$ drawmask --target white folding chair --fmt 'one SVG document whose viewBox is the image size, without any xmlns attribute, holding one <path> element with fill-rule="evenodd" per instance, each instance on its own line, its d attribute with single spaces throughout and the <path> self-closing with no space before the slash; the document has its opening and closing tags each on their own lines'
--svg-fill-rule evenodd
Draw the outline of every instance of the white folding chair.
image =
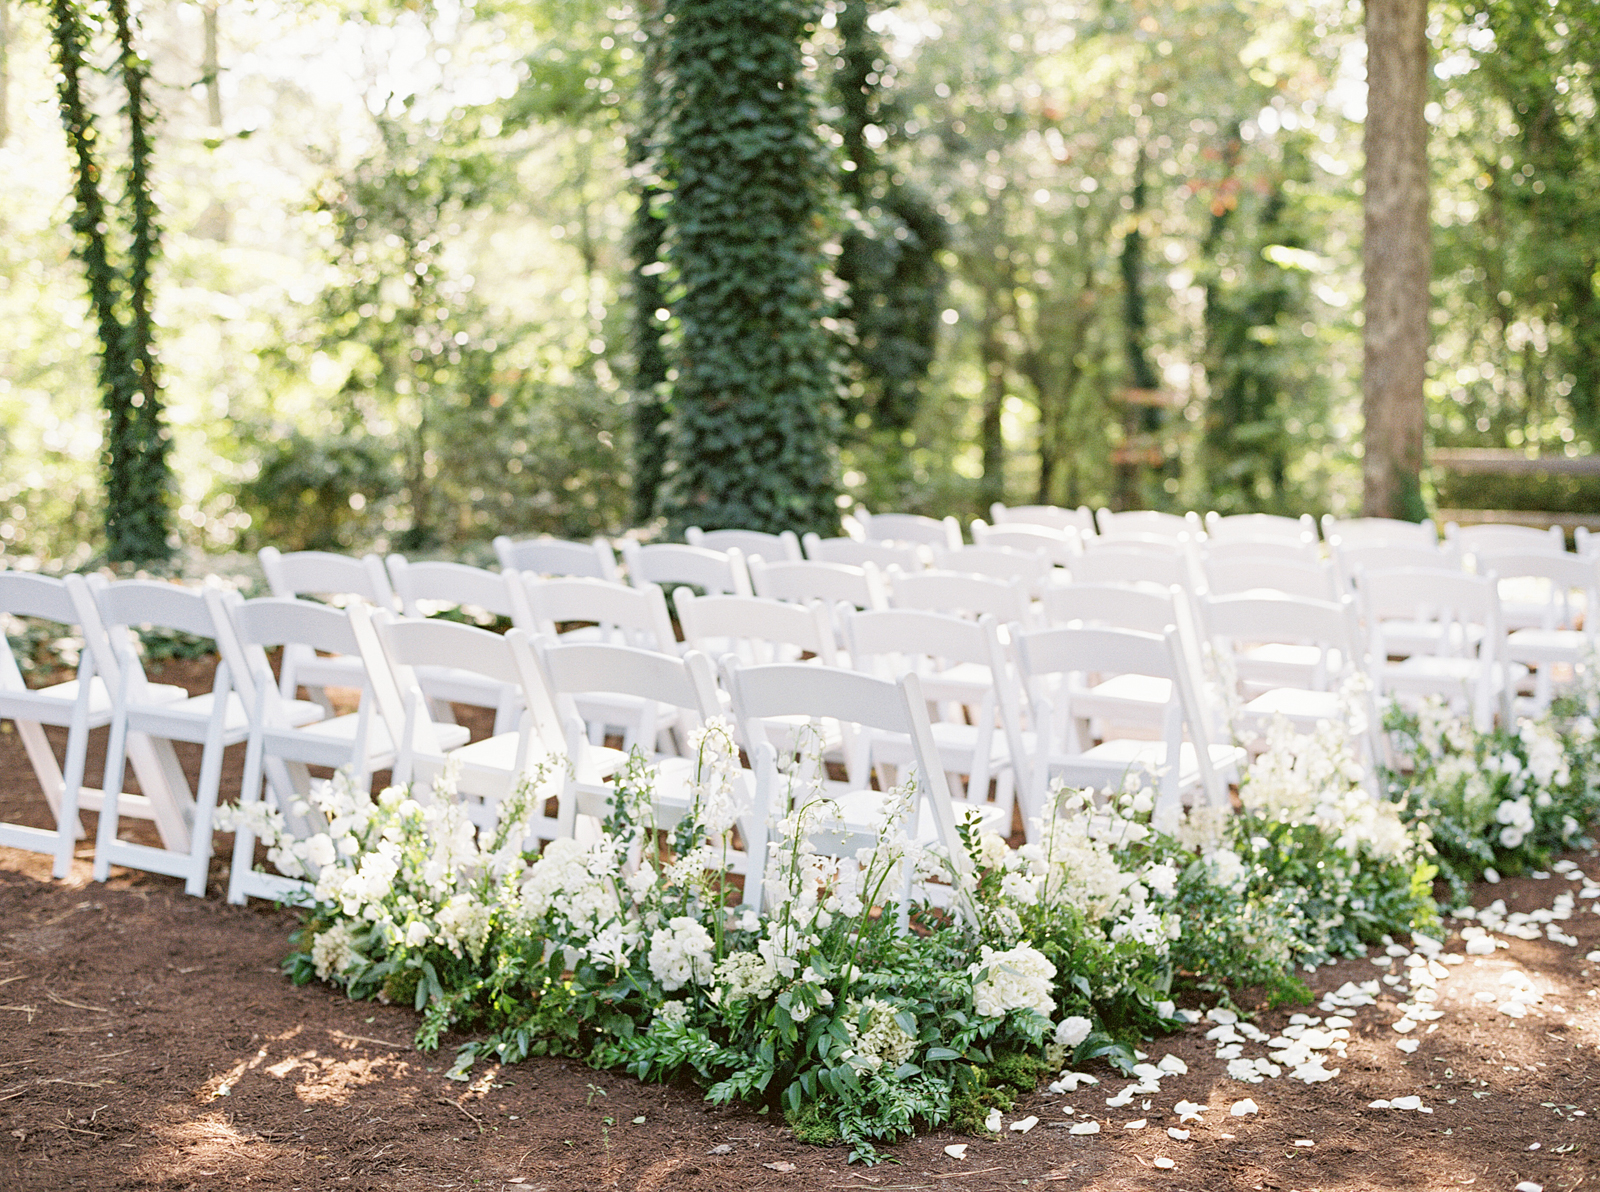
<svg viewBox="0 0 1600 1192">
<path fill-rule="evenodd" d="M 1055 529 L 1044 526 L 1009 522 L 994 526 L 989 525 L 980 519 L 975 519 L 970 526 L 974 544 L 983 547 L 1001 547 L 1044 555 L 1054 566 L 1070 568 L 1077 556 L 1083 553 L 1083 536 L 1073 529 Z"/>
<path fill-rule="evenodd" d="M 935 568 L 949 572 L 970 574 L 1008 582 L 1020 580 L 1031 596 L 1036 596 L 1058 571 L 1055 564 L 1042 553 L 1014 549 L 1007 546 L 986 544 L 962 547 L 954 550 L 934 548 L 933 559 Z M 1067 572 L 1060 572 L 1061 578 L 1066 579 Z"/>
<path fill-rule="evenodd" d="M 519 571 L 534 576 L 576 577 L 597 579 L 615 583 L 621 582 L 614 550 L 604 538 L 597 537 L 587 544 L 546 537 L 517 540 L 503 535 L 495 537 L 493 544 L 503 571 Z"/>
<path fill-rule="evenodd" d="M 802 562 L 769 563 L 759 558 L 752 558 L 749 563 L 753 587 L 759 597 L 809 605 L 820 600 L 831 611 L 841 604 L 860 609 L 888 607 L 887 591 L 878 568 L 870 562 L 857 566 L 806 561 Z M 835 624 L 836 633 L 842 633 L 842 625 Z"/>
<path fill-rule="evenodd" d="M 1331 563 L 1319 562 L 1310 565 L 1289 560 L 1276 560 L 1264 558 L 1221 559 L 1209 556 L 1204 565 L 1208 591 L 1213 595 L 1228 595 L 1254 591 L 1277 592 L 1286 595 L 1314 600 L 1335 601 L 1345 592 Z"/>
<path fill-rule="evenodd" d="M 1555 690 L 1555 670 L 1559 667 L 1577 668 L 1596 648 L 1600 624 L 1600 558 L 1542 551 L 1485 552 L 1477 557 L 1478 568 L 1497 576 L 1501 585 L 1533 586 L 1543 599 L 1531 607 L 1538 618 L 1525 618 L 1523 626 L 1509 630 L 1504 652 L 1508 661 L 1534 668 L 1532 710 L 1537 713 L 1547 708 Z"/>
<path fill-rule="evenodd" d="M 1208 541 L 1212 543 L 1245 541 L 1264 542 L 1279 542 L 1291 545 L 1298 545 L 1308 542 L 1315 545 L 1317 538 L 1316 521 L 1308 513 L 1296 517 L 1259 513 L 1223 515 L 1213 511 L 1205 515 L 1204 522 Z"/>
<path fill-rule="evenodd" d="M 1030 790 L 1023 803 L 1031 816 L 1044 815 L 1050 778 L 1057 775 L 1070 786 L 1119 787 L 1130 774 L 1145 774 L 1158 790 L 1157 815 L 1169 815 L 1185 794 L 1197 795 L 1212 807 L 1228 806 L 1223 775 L 1239 767 L 1246 754 L 1235 746 L 1211 743 L 1209 719 L 1173 626 L 1160 636 L 1128 630 L 1070 627 L 1019 633 L 1013 650 L 1029 694 L 1037 746 L 1030 768 Z M 1072 692 L 1082 687 L 1070 677 L 1107 673 L 1137 674 L 1169 681 L 1172 691 L 1159 741 L 1119 738 L 1091 746 L 1079 736 Z"/>
<path fill-rule="evenodd" d="M 674 590 L 673 597 L 686 647 L 719 658 L 731 652 L 746 664 L 802 661 L 809 654 L 821 665 L 838 666 L 836 645 L 829 612 L 821 601 L 807 605 L 751 596 L 700 596 L 685 587 Z"/>
<path fill-rule="evenodd" d="M 1006 506 L 998 501 L 990 505 L 990 520 L 995 527 L 1029 526 L 1074 531 L 1082 537 L 1096 533 L 1093 515 L 1087 506 L 1072 508 L 1049 505 Z"/>
<path fill-rule="evenodd" d="M 799 561 L 803 558 L 800 542 L 793 531 L 787 530 L 774 534 L 761 531 L 738 529 L 703 530 L 697 526 L 688 526 L 684 532 L 687 544 L 722 551 L 737 548 L 746 557 L 759 556 L 772 561 Z"/>
<path fill-rule="evenodd" d="M 807 560 L 858 567 L 870 563 L 882 570 L 897 568 L 907 571 L 921 571 L 927 564 L 924 547 L 909 543 L 863 541 L 846 537 L 824 539 L 813 532 L 807 532 L 802 540 Z"/>
<path fill-rule="evenodd" d="M 1379 517 L 1340 519 L 1325 513 L 1320 523 L 1324 540 L 1331 544 L 1338 540 L 1348 546 L 1359 545 L 1407 545 L 1433 547 L 1438 544 L 1438 534 L 1431 519 L 1414 522 Z"/>
<path fill-rule="evenodd" d="M 560 719 L 537 664 L 528 635 L 517 627 L 501 635 L 473 626 L 437 620 L 398 619 L 383 609 L 371 614 L 359 607 L 351 609 L 352 624 L 370 671 L 388 668 L 394 683 L 374 686 L 374 694 L 392 740 L 400 743 L 392 771 L 395 784 L 412 783 L 416 791 L 429 791 L 447 767 L 454 767 L 456 795 L 467 817 L 483 832 L 494 832 L 500 806 L 524 776 L 534 776 L 540 764 L 558 766 L 566 751 Z M 480 740 L 446 749 L 441 740 L 440 726 L 431 719 L 419 675 L 424 669 L 442 667 L 474 673 L 504 692 L 497 722 L 508 721 L 514 726 Z M 536 815 L 530 823 L 541 839 L 553 839 L 557 831 L 556 818 Z"/>
<path fill-rule="evenodd" d="M 1281 715 L 1299 731 L 1311 731 L 1323 720 L 1344 721 L 1341 688 L 1354 676 L 1366 678 L 1367 668 L 1354 601 L 1347 595 L 1333 602 L 1258 593 L 1207 597 L 1201 602 L 1206 630 L 1215 646 L 1233 656 L 1235 671 L 1253 676 L 1256 685 L 1241 693 L 1245 701 L 1234 715 L 1234 727 L 1246 739 L 1264 739 L 1268 725 Z M 1365 682 L 1359 706 L 1363 747 L 1369 766 L 1384 756 L 1380 721 Z M 1277 663 L 1275 674 L 1267 663 Z"/>
<path fill-rule="evenodd" d="M 1036 618 L 1030 601 L 1028 588 L 1022 579 L 996 579 L 957 571 L 926 571 L 918 573 L 896 573 L 891 576 L 891 607 L 966 615 L 973 619 L 986 614 L 993 615 L 1003 624 L 1013 623 L 1033 624 Z"/>
<path fill-rule="evenodd" d="M 1507 661 L 1496 576 L 1401 568 L 1358 572 L 1357 591 L 1371 643 L 1370 652 L 1378 693 L 1406 696 L 1441 695 L 1457 709 L 1469 708 L 1476 728 L 1488 732 L 1498 712 L 1502 725 L 1511 725 L 1512 691 L 1529 673 L 1525 666 Z M 1401 652 L 1391 645 L 1388 625 L 1403 618 L 1415 618 L 1431 628 L 1436 653 L 1414 653 L 1395 662 L 1388 659 Z"/>
<path fill-rule="evenodd" d="M 971 865 L 956 829 L 955 811 L 926 713 L 926 699 L 917 676 L 907 672 L 897 683 L 848 671 L 798 665 L 741 666 L 730 658 L 723 669 L 743 743 L 756 763 L 756 805 L 763 818 L 763 839 L 771 824 L 790 814 L 790 793 L 795 781 L 831 800 L 839 818 L 836 824 L 811 835 L 811 845 L 830 855 L 854 859 L 858 849 L 874 847 L 887 826 L 888 790 L 864 789 L 858 782 L 830 783 L 825 772 L 803 757 L 781 775 L 777 763 L 778 750 L 789 746 L 771 741 L 762 725 L 797 718 L 836 721 L 844 732 L 865 736 L 867 753 L 884 750 L 893 733 L 907 741 L 916 776 L 917 797 L 912 822 L 904 826 L 908 840 L 942 845 L 957 875 L 969 874 Z M 909 865 L 902 881 L 900 921 L 905 924 L 912 878 Z M 970 917 L 973 910 L 958 896 L 958 910 Z"/>
<path fill-rule="evenodd" d="M 666 543 L 643 545 L 631 539 L 624 539 L 620 545 L 632 586 L 686 584 L 695 586 L 710 594 L 751 595 L 752 590 L 742 551 L 735 547 L 716 549 L 700 546 Z"/>
<path fill-rule="evenodd" d="M 1102 507 L 1096 514 L 1098 534 L 1102 537 L 1149 536 L 1174 540 L 1182 533 L 1197 538 L 1203 534 L 1202 523 L 1197 513 L 1176 514 L 1150 510 L 1113 511 Z"/>
<path fill-rule="evenodd" d="M 1501 524 L 1485 524 L 1462 527 L 1453 521 L 1445 523 L 1444 538 L 1447 543 L 1453 543 L 1462 555 L 1477 555 L 1488 552 L 1529 554 L 1540 553 L 1562 554 L 1566 550 L 1564 533 L 1559 525 L 1553 525 L 1545 529 L 1521 525 Z"/>
<path fill-rule="evenodd" d="M 394 553 L 386 561 L 403 613 L 410 618 L 426 618 L 453 608 L 476 618 L 483 616 L 509 619 L 513 625 L 531 632 L 533 621 L 520 576 L 515 572 L 494 572 L 453 562 L 434 561 L 412 562 Z M 497 709 L 494 734 L 513 731 L 519 707 L 504 704 L 504 685 L 482 674 L 444 662 L 418 666 L 417 675 L 430 702 L 434 717 L 446 723 L 455 723 L 451 703 Z"/>
<path fill-rule="evenodd" d="M 873 514 L 858 506 L 854 514 L 861 525 L 866 541 L 887 542 L 900 542 L 949 548 L 959 547 L 963 541 L 959 523 L 952 515 L 939 519 L 914 514 L 898 513 Z"/>
<path fill-rule="evenodd" d="M 1280 539 L 1259 539 L 1245 538 L 1218 540 L 1208 539 L 1199 550 L 1206 576 L 1225 571 L 1236 564 L 1280 563 L 1293 566 L 1314 568 L 1331 566 L 1323 558 L 1321 544 L 1314 538 L 1292 541 Z"/>
<path fill-rule="evenodd" d="M 942 707 L 954 714 L 930 718 L 930 731 L 945 773 L 962 781 L 949 784 L 953 794 L 959 790 L 961 807 L 977 810 L 1002 837 L 1010 834 L 1015 777 L 1006 735 L 1000 729 L 998 700 L 1002 685 L 1015 681 L 1004 660 L 996 619 L 989 615 L 976 622 L 938 612 L 898 609 L 852 613 L 845 618 L 852 665 L 860 672 L 895 681 L 904 674 L 916 673 L 929 708 Z M 880 749 L 880 758 L 893 764 L 910 764 L 904 741 L 892 741 Z M 995 785 L 995 801 L 988 801 L 991 778 Z"/>
<path fill-rule="evenodd" d="M 395 596 L 382 560 L 373 553 L 358 558 L 324 551 L 306 551 L 283 553 L 271 546 L 260 549 L 258 555 L 273 597 L 292 598 L 304 596 L 329 597 L 336 606 L 344 604 L 354 597 L 384 608 L 395 608 Z M 312 699 L 330 713 L 334 705 L 325 690 L 329 687 L 360 687 L 363 667 L 358 659 L 339 656 L 322 656 L 298 647 L 286 647 L 280 669 L 280 691 L 286 699 L 293 699 L 298 688 L 304 685 Z"/>
<path fill-rule="evenodd" d="M 588 578 L 530 580 L 524 575 L 526 596 L 535 633 L 566 644 L 576 643 L 622 645 L 674 656 L 680 653 L 663 591 L 657 584 L 635 587 Z M 625 696 L 595 695 L 578 700 L 579 711 L 588 725 L 591 740 L 602 741 L 608 727 L 631 723 L 640 715 L 638 702 Z M 576 624 L 589 626 L 558 634 L 558 627 Z M 670 717 L 661 727 L 665 730 L 673 725 Z"/>
<path fill-rule="evenodd" d="M 294 836 L 310 835 L 316 825 L 295 806 L 310 793 L 309 766 L 351 769 L 357 789 L 364 787 L 374 772 L 393 766 L 397 747 L 376 708 L 375 685 L 393 683 L 387 671 L 369 671 L 347 611 L 291 598 L 240 599 L 236 592 L 206 591 L 218 637 L 218 645 L 236 683 L 246 676 L 253 689 L 249 710 L 250 728 L 240 795 L 241 809 L 262 800 L 264 786 Z M 284 699 L 273 682 L 266 650 L 293 645 L 342 654 L 362 663 L 359 702 L 356 711 L 305 724 L 290 701 Z M 236 833 L 227 900 L 240 904 L 250 896 L 292 901 L 303 897 L 307 885 L 300 880 L 254 870 L 255 834 L 241 821 Z M 465 743 L 468 730 L 449 724 L 438 728 L 442 748 L 453 748 Z M 398 702 L 398 694 L 386 688 L 385 697 Z"/>
<path fill-rule="evenodd" d="M 0 651 L 0 718 L 13 721 L 44 795 L 51 827 L 0 822 L 0 845 L 53 856 L 55 877 L 67 877 L 76 842 L 85 836 L 76 809 L 105 810 L 103 792 L 83 787 L 89 731 L 110 723 L 119 671 L 102 672 L 102 665 L 115 665 L 89 586 L 80 575 L 60 579 L 12 571 L 0 571 L 0 618 L 10 627 L 18 617 L 35 618 L 80 631 L 85 639 L 74 680 L 29 689 L 10 647 Z M 167 799 L 124 795 L 116 803 L 122 815 L 153 819 L 167 847 L 188 847 L 188 828 L 176 803 Z M 163 792 L 167 775 L 149 740 L 141 735 L 131 743 L 141 784 L 146 791 Z M 64 770 L 43 730 L 45 725 L 67 728 Z M 162 687 L 151 690 L 149 697 L 174 702 L 188 696 L 182 688 Z"/>
<path fill-rule="evenodd" d="M 1204 586 L 1197 577 L 1197 568 L 1191 554 L 1181 541 L 1175 540 L 1159 551 L 1132 550 L 1115 539 L 1105 545 L 1096 545 L 1074 560 L 1069 569 L 1073 583 L 1106 584 L 1152 584 L 1164 590 L 1175 585 L 1194 592 Z"/>
<path fill-rule="evenodd" d="M 220 637 L 204 594 L 168 583 L 147 581 L 124 581 L 97 588 L 93 593 L 105 628 L 105 642 L 115 654 L 118 679 L 113 695 L 114 708 L 106 757 L 105 790 L 121 792 L 127 762 L 142 741 L 154 752 L 164 778 L 158 789 L 145 792 L 150 803 L 175 805 L 183 819 L 186 839 L 165 840 L 159 849 L 118 839 L 120 810 L 128 795 L 101 803 L 93 870 L 95 881 L 106 881 L 112 864 L 183 878 L 189 895 L 204 896 L 212 850 L 213 819 L 218 798 L 224 749 L 248 739 L 249 714 L 225 659 L 218 662 L 211 691 L 194 697 L 149 682 L 129 629 L 147 626 L 175 630 L 214 640 Z M 192 793 L 171 744 L 175 740 L 203 746 L 197 786 Z M 322 708 L 299 700 L 291 705 L 293 717 L 302 724 L 322 718 Z M 76 816 L 76 800 L 69 799 L 71 815 Z"/>
</svg>

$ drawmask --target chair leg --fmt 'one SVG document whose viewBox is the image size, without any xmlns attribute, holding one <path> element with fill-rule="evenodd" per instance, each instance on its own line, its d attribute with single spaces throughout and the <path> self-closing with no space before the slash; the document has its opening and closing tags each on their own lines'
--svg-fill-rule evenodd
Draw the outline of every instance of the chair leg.
<svg viewBox="0 0 1600 1192">
<path fill-rule="evenodd" d="M 232 904 L 243 905 L 246 901 L 246 882 L 254 864 L 255 835 L 241 821 L 237 828 L 231 863 L 227 901 Z M 248 742 L 245 765 L 240 790 L 239 805 L 241 813 L 261 800 L 264 744 L 259 733 L 252 732 Z"/>
<path fill-rule="evenodd" d="M 58 879 L 67 877 L 70 871 L 77 835 L 71 830 L 75 826 L 81 833 L 81 826 L 78 814 L 78 802 L 86 766 L 88 738 L 87 702 L 80 698 L 69 729 L 66 751 L 66 765 L 61 788 L 57 822 L 57 846 L 53 874 Z"/>
<path fill-rule="evenodd" d="M 210 727 L 205 745 L 196 793 L 193 824 L 191 831 L 190 863 L 185 886 L 186 894 L 204 898 L 212 850 L 213 818 L 218 797 L 224 748 L 222 725 L 218 723 Z"/>
<path fill-rule="evenodd" d="M 128 728 L 126 715 L 117 715 L 112 722 L 108 744 L 102 790 L 102 800 L 93 867 L 93 879 L 98 882 L 104 882 L 109 878 L 110 850 L 116 839 L 119 827 L 120 802 L 125 778 Z"/>
</svg>

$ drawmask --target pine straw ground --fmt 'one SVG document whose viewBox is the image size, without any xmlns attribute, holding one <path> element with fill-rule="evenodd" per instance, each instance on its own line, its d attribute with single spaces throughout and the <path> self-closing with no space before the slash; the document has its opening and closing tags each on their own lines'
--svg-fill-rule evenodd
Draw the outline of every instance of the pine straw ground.
<svg viewBox="0 0 1600 1192">
<path fill-rule="evenodd" d="M 870 1169 L 846 1165 L 844 1151 L 800 1145 L 780 1121 L 748 1110 L 711 1108 L 692 1089 L 650 1086 L 560 1059 L 478 1071 L 470 1085 L 445 1079 L 450 1053 L 420 1054 L 409 1045 L 415 1015 L 398 1007 L 351 1003 L 327 987 L 294 988 L 278 972 L 293 917 L 270 907 L 222 905 L 220 861 L 207 900 L 191 899 L 170 879 L 116 871 L 106 886 L 90 882 L 86 846 L 68 882 L 51 882 L 46 859 L 0 848 L 0 1189 L 376 1189 L 381 1190 L 751 1189 L 978 1190 L 1039 1184 L 1057 1188 L 1202 1190 L 1513 1189 L 1523 1180 L 1561 1191 L 1600 1184 L 1600 965 L 1583 959 L 1600 946 L 1600 918 L 1585 900 L 1564 927 L 1580 944 L 1511 940 L 1509 949 L 1451 967 L 1437 1004 L 1444 1013 L 1411 1056 L 1397 1050 L 1393 991 L 1358 1012 L 1338 1078 L 1312 1086 L 1285 1077 L 1250 1086 L 1231 1081 L 1200 1026 L 1149 1046 L 1152 1060 L 1171 1052 L 1187 1062 L 1188 1074 L 1165 1079 L 1160 1094 L 1111 1111 L 1104 1101 L 1123 1084 L 1101 1067 L 1102 1086 L 1022 1098 L 1006 1122 L 1036 1114 L 1034 1130 L 978 1139 L 936 1131 L 893 1148 L 893 1162 Z M 43 803 L 14 732 L 0 735 L 0 819 L 40 823 Z M 1511 911 L 1543 908 L 1578 885 L 1559 876 L 1479 888 L 1477 904 L 1503 897 Z M 1516 1021 L 1474 995 L 1503 992 L 1502 973 L 1524 970 L 1544 998 Z M 1358 959 L 1320 970 L 1310 978 L 1318 993 L 1399 969 Z M 1185 1142 L 1167 1137 L 1181 1099 L 1209 1106 Z M 1368 1107 L 1369 1101 L 1419 1093 L 1432 1114 Z M 1099 1135 L 1071 1136 L 1065 1106 L 1102 1124 Z M 1257 1023 L 1276 1033 L 1301 1006 L 1264 1013 Z M 1249 1096 L 1258 1114 L 1233 1118 L 1229 1107 Z M 1600 856 L 1571 858 L 1600 878 Z M 962 1161 L 943 1148 L 969 1142 Z"/>
</svg>

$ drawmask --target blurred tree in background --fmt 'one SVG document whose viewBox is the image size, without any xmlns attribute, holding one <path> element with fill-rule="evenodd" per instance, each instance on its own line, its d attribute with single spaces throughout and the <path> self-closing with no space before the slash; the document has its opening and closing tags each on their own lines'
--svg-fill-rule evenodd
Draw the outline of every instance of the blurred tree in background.
<svg viewBox="0 0 1600 1192">
<path fill-rule="evenodd" d="M 830 0 L 804 4 L 436 0 L 419 6 L 213 5 L 157 0 L 125 10 L 144 57 L 122 55 L 112 0 L 8 6 L 0 87 L 0 319 L 0 554 L 74 565 L 118 552 L 123 531 L 171 511 L 185 549 L 320 545 L 484 555 L 496 532 L 585 535 L 700 521 L 800 527 L 831 522 L 836 491 L 874 507 L 978 515 L 989 500 L 1353 512 L 1361 501 L 1361 239 L 1365 49 L 1360 6 L 1317 0 L 1290 8 L 1247 0 Z M 1600 421 L 1594 310 L 1600 224 L 1594 62 L 1600 17 L 1580 0 L 1450 0 L 1430 13 L 1433 347 L 1424 381 L 1431 443 L 1587 454 Z M 1442 504 L 1589 508 L 1600 495 L 1569 481 L 1424 475 L 1421 498 Z M 100 470 L 122 442 L 171 472 L 107 525 Z M 62 138 L 61 14 L 80 32 L 81 140 Z M 161 129 L 159 156 L 125 135 L 128 78 L 141 88 L 142 129 Z M 105 218 L 83 215 L 87 159 Z M 134 435 L 106 419 L 115 392 Z M 89 267 L 102 226 L 106 270 Z"/>
</svg>

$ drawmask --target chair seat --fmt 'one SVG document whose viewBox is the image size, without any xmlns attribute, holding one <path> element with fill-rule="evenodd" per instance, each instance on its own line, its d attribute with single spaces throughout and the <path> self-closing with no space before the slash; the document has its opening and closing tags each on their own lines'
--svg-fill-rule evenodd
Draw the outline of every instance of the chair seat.
<svg viewBox="0 0 1600 1192">
<path fill-rule="evenodd" d="M 79 695 L 80 683 L 76 679 L 24 692 L 0 691 L 0 718 L 65 725 L 70 723 L 71 714 Z M 89 725 L 95 728 L 109 723 L 113 708 L 111 694 L 102 679 L 96 675 L 91 681 L 89 700 Z M 146 687 L 146 702 L 152 704 L 168 704 L 188 700 L 188 692 L 182 687 L 164 684 L 151 684 Z M 59 719 L 46 719 L 52 704 Z"/>
<path fill-rule="evenodd" d="M 1336 650 L 1324 650 L 1314 644 L 1270 643 L 1245 649 L 1236 656 L 1235 667 L 1240 679 L 1258 684 L 1309 687 L 1319 672 L 1323 674 L 1340 674 L 1343 669 L 1343 661 Z"/>
<path fill-rule="evenodd" d="M 1383 689 L 1414 694 L 1469 694 L 1483 678 L 1484 665 L 1473 659 L 1419 655 L 1415 655 L 1381 669 Z M 1492 689 L 1499 690 L 1525 679 L 1530 671 L 1520 663 L 1513 663 L 1508 666 L 1496 662 L 1488 667 L 1487 681 Z"/>
<path fill-rule="evenodd" d="M 1061 775 L 1068 783 L 1099 786 L 1120 784 L 1124 776 L 1133 771 L 1143 771 L 1154 777 L 1166 768 L 1167 749 L 1163 742 L 1119 738 L 1103 743 L 1079 754 L 1055 755 L 1049 761 L 1049 772 Z M 1184 742 L 1179 751 L 1177 784 L 1180 789 L 1197 787 L 1201 780 L 1199 760 L 1192 744 Z M 1235 768 L 1246 759 L 1246 751 L 1236 746 L 1216 744 L 1209 747 L 1211 765 L 1219 772 Z"/>
<path fill-rule="evenodd" d="M 142 700 L 128 709 L 129 725 L 133 730 L 185 740 L 203 741 L 203 735 L 215 708 L 215 693 L 208 693 L 168 703 L 154 703 Z M 224 728 L 225 740 L 231 744 L 246 738 L 249 726 L 248 712 L 236 692 L 229 692 Z M 299 727 L 321 720 L 325 713 L 320 706 L 309 701 L 293 700 L 283 704 L 290 725 Z"/>
<path fill-rule="evenodd" d="M 1268 721 L 1281 715 L 1293 723 L 1313 725 L 1322 720 L 1338 721 L 1342 713 L 1339 693 L 1289 687 L 1271 689 L 1249 701 L 1240 709 L 1239 716 L 1257 722 Z"/>
<path fill-rule="evenodd" d="M 418 679 L 429 696 L 435 699 L 481 707 L 497 708 L 505 693 L 512 685 L 497 682 L 474 671 L 450 667 L 420 666 L 415 669 Z"/>
<path fill-rule="evenodd" d="M 1557 662 L 1575 663 L 1582 660 L 1593 643 L 1591 636 L 1582 630 L 1559 629 L 1523 628 L 1510 633 L 1507 639 L 1506 654 L 1514 662 L 1535 664 Z"/>
<path fill-rule="evenodd" d="M 1131 717 L 1135 722 L 1162 718 L 1173 698 L 1173 687 L 1170 679 L 1136 674 L 1122 674 L 1081 690 L 1075 690 L 1071 696 L 1074 715 L 1100 717 L 1114 720 Z"/>
</svg>

